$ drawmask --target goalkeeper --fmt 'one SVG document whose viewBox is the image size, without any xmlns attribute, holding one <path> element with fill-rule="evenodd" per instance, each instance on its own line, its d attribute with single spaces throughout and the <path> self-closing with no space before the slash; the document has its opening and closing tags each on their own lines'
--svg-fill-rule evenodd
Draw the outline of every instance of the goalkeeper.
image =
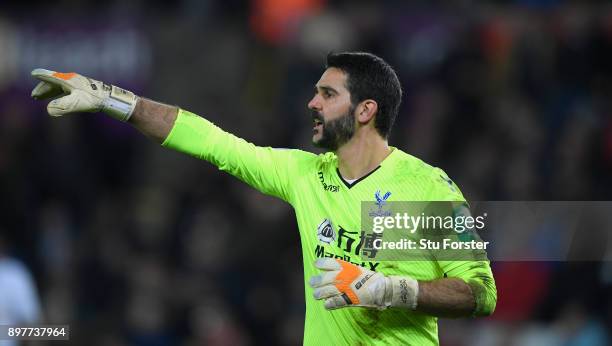
<svg viewBox="0 0 612 346">
<path fill-rule="evenodd" d="M 314 89 L 314 95 L 308 105 L 312 115 L 314 144 L 329 151 L 320 155 L 298 150 L 284 150 L 256 146 L 219 128 L 205 119 L 186 110 L 139 97 L 128 91 L 73 73 L 62 73 L 41 69 L 33 70 L 32 75 L 41 81 L 32 92 L 34 99 L 52 99 L 46 108 L 51 116 L 83 112 L 103 112 L 120 121 L 127 122 L 162 145 L 210 162 L 264 193 L 278 197 L 291 204 L 296 214 L 301 242 L 306 290 L 305 345 L 381 344 L 438 345 L 437 317 L 469 317 L 490 315 L 495 308 L 497 292 L 488 261 L 438 261 L 372 262 L 360 257 L 361 202 L 377 200 L 412 201 L 464 201 L 461 192 L 443 172 L 388 144 L 388 136 L 398 112 L 402 93 L 400 83 L 393 69 L 383 60 L 373 54 L 348 52 L 328 54 L 325 70 Z"/>
</svg>

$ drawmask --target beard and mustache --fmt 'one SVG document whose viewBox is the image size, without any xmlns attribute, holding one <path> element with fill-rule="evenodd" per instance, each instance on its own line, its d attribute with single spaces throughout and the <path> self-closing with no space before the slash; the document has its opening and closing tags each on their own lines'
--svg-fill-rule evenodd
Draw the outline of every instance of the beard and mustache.
<svg viewBox="0 0 612 346">
<path fill-rule="evenodd" d="M 327 121 L 316 111 L 312 112 L 312 119 L 321 121 L 322 132 L 320 140 L 314 141 L 313 139 L 313 144 L 317 147 L 332 151 L 336 151 L 341 146 L 349 141 L 353 136 L 355 132 L 355 123 L 354 112 L 356 108 L 355 106 L 351 105 L 347 113 L 339 118 Z"/>
</svg>

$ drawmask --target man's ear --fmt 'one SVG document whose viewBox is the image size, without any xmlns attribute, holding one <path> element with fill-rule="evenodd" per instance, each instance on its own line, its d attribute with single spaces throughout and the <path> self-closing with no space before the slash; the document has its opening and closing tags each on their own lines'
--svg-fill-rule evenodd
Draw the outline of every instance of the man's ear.
<svg viewBox="0 0 612 346">
<path fill-rule="evenodd" d="M 369 122 L 377 114 L 378 108 L 377 102 L 371 99 L 368 99 L 361 102 L 360 103 L 357 108 L 357 115 L 356 113 L 357 120 L 360 124 L 364 124 Z"/>
</svg>

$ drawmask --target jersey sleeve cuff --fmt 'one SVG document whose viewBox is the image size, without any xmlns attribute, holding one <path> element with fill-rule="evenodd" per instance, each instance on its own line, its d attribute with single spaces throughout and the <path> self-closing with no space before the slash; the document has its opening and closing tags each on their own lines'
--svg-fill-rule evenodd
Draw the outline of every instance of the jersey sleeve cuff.
<svg viewBox="0 0 612 346">
<path fill-rule="evenodd" d="M 195 114 L 185 110 L 179 109 L 177 117 L 173 126 L 170 132 L 162 144 L 162 146 L 190 154 L 194 156 L 201 157 L 203 150 L 206 146 L 206 142 L 209 133 L 214 125 L 207 120 Z"/>
</svg>

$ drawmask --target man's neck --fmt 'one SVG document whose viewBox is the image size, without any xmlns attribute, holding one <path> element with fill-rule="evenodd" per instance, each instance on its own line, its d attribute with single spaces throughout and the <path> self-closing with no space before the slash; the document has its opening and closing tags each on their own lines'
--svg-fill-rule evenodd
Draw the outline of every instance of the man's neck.
<svg viewBox="0 0 612 346">
<path fill-rule="evenodd" d="M 338 168 L 342 177 L 346 179 L 357 179 L 362 177 L 369 173 L 379 166 L 382 161 L 391 153 L 392 149 L 390 149 L 386 140 L 377 135 L 362 133 L 363 134 L 356 133 L 354 137 L 348 142 L 339 148 L 336 152 L 338 159 Z"/>
</svg>

